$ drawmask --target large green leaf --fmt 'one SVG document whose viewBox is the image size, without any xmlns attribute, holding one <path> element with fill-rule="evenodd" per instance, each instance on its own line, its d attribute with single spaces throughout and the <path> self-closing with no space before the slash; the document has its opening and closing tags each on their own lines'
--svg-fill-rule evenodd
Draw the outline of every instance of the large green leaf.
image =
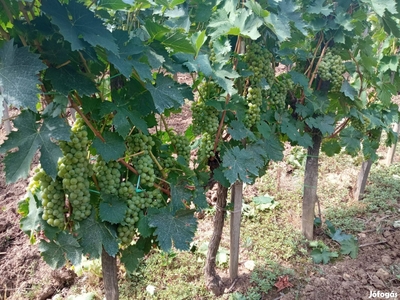
<svg viewBox="0 0 400 300">
<path fill-rule="evenodd" d="M 180 92 L 176 87 L 176 83 L 170 78 L 162 75 L 157 76 L 155 87 L 150 83 L 146 83 L 146 87 L 150 92 L 154 102 L 155 107 L 158 113 L 163 113 L 167 109 L 172 107 L 179 108 L 184 102 L 183 96 Z"/>
<path fill-rule="evenodd" d="M 123 97 L 114 97 L 112 102 L 103 102 L 100 108 L 100 112 L 101 116 L 107 115 L 111 112 L 114 112 L 114 117 L 112 120 L 113 125 L 114 125 L 116 130 L 122 137 L 126 137 L 129 133 L 132 127 L 131 123 L 144 133 L 147 134 L 148 132 L 147 125 L 146 121 L 141 117 L 145 116 L 148 112 L 137 111 L 133 109 L 132 101 L 129 99 L 123 99 Z"/>
<path fill-rule="evenodd" d="M 28 193 L 29 199 L 28 214 L 20 220 L 21 228 L 24 232 L 32 237 L 34 233 L 38 228 L 39 227 L 41 222 L 40 211 L 41 210 L 38 206 L 36 200 L 33 195 L 30 192 Z"/>
<path fill-rule="evenodd" d="M 144 252 L 143 250 L 138 248 L 137 245 L 130 245 L 130 246 L 123 250 L 121 254 L 121 261 L 125 266 L 128 272 L 134 272 L 137 268 L 139 264 L 139 260 L 144 257 Z"/>
<path fill-rule="evenodd" d="M 122 222 L 125 216 L 125 214 L 128 208 L 127 204 L 116 196 L 103 193 L 101 193 L 102 200 L 99 206 L 99 214 L 102 221 L 106 221 L 113 224 L 117 224 Z"/>
<path fill-rule="evenodd" d="M 157 235 L 157 240 L 160 246 L 163 251 L 169 252 L 173 245 L 176 249 L 183 250 L 189 250 L 197 227 L 197 221 L 193 214 L 193 210 L 181 210 L 174 213 L 167 207 L 160 209 L 150 209 L 148 214 L 149 218 L 149 225 L 156 228 L 154 234 Z"/>
<path fill-rule="evenodd" d="M 52 140 L 61 140 L 68 141 L 70 138 L 70 130 L 68 125 L 60 117 L 52 118 L 45 118 L 43 124 L 37 123 L 37 114 L 30 111 L 22 111 L 16 120 L 15 118 L 14 124 L 18 131 L 11 132 L 8 139 L 0 146 L 0 153 L 4 153 L 18 146 L 18 151 L 8 153 L 4 161 L 6 168 L 6 182 L 14 182 L 20 178 L 26 178 L 29 172 L 32 160 L 37 150 L 40 149 L 40 162 L 43 168 L 50 177 L 55 178 L 57 174 L 57 162 L 62 153 L 60 149 Z"/>
<path fill-rule="evenodd" d="M 107 30 L 100 19 L 96 18 L 93 12 L 84 6 L 84 5 L 73 0 L 67 5 L 62 5 L 58 0 L 43 0 L 41 8 L 43 12 L 51 16 L 51 22 L 59 27 L 60 33 L 63 35 L 64 39 L 70 42 L 72 50 L 81 50 L 85 48 L 84 40 L 93 46 L 100 46 L 118 55 L 118 48 L 110 31 Z"/>
<path fill-rule="evenodd" d="M 79 235 L 79 242 L 82 248 L 84 254 L 88 254 L 91 259 L 97 258 L 101 257 L 103 247 L 108 254 L 113 257 L 117 254 L 119 249 L 117 239 L 117 234 L 115 228 L 111 226 L 106 222 L 100 222 L 96 220 L 95 211 L 93 211 L 91 215 L 86 219 L 80 222 L 80 226 L 77 231 Z"/>
<path fill-rule="evenodd" d="M 375 12 L 375 13 L 381 17 L 384 15 L 386 9 L 389 13 L 395 14 L 397 13 L 396 2 L 395 0 L 363 0 L 361 1 L 369 5 Z"/>
<path fill-rule="evenodd" d="M 125 145 L 124 140 L 118 133 L 114 132 L 107 131 L 102 133 L 105 140 L 103 143 L 99 138 L 95 138 L 92 145 L 96 150 L 97 154 L 101 155 L 105 162 L 108 162 L 112 160 L 116 160 L 124 156 L 124 153 L 126 149 Z"/>
<path fill-rule="evenodd" d="M 46 70 L 45 79 L 51 81 L 54 90 L 62 94 L 67 96 L 71 91 L 75 90 L 81 95 L 87 95 L 89 96 L 97 92 L 97 89 L 94 82 L 86 76 L 78 72 L 73 68 L 67 65 L 67 66 L 60 68 L 50 68 Z"/>
<path fill-rule="evenodd" d="M 82 250 L 78 242 L 74 236 L 70 234 L 65 232 L 61 232 L 58 236 L 56 240 L 52 240 L 48 242 L 44 240 L 40 240 L 39 249 L 43 258 L 46 262 L 51 268 L 56 269 L 60 268 L 66 264 L 69 260 L 73 265 L 77 265 L 81 262 L 82 254 Z"/>
<path fill-rule="evenodd" d="M 0 84 L 3 88 L 3 95 L 9 104 L 17 107 L 28 108 L 36 112 L 36 105 L 38 101 L 37 95 L 39 91 L 37 87 L 39 83 L 37 74 L 46 67 L 39 59 L 39 55 L 29 52 L 29 47 L 18 48 L 13 45 L 13 39 L 4 43 L 3 47 L 0 50 Z"/>
</svg>

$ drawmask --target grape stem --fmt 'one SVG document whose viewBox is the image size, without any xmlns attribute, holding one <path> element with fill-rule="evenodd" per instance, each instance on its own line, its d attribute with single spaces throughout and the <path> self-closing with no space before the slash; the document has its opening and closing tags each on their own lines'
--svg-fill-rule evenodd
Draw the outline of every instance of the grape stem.
<svg viewBox="0 0 400 300">
<path fill-rule="evenodd" d="M 79 107 L 73 100 L 70 96 L 67 97 L 70 99 L 72 108 L 74 108 L 82 118 L 91 130 L 92 130 L 96 137 L 98 137 L 104 144 L 105 142 L 105 140 L 97 129 L 94 128 L 94 127 L 86 117 L 83 113 Z"/>
<path fill-rule="evenodd" d="M 101 190 L 98 184 L 97 178 L 96 177 L 94 173 L 92 176 L 92 179 L 95 185 L 97 190 L 100 191 Z"/>
<path fill-rule="evenodd" d="M 220 134 L 221 136 L 222 128 L 224 123 L 224 119 L 226 114 L 226 110 L 225 109 L 222 113 L 221 119 L 220 122 L 217 133 L 214 144 L 213 151 L 215 154 L 218 145 Z M 230 99 L 230 94 L 227 94 L 225 104 L 226 106 L 229 103 Z"/>
<path fill-rule="evenodd" d="M 311 88 L 313 81 L 315 78 L 318 71 L 319 66 L 323 58 L 328 47 L 329 41 L 331 40 L 328 40 L 324 46 L 321 52 L 320 58 L 319 58 L 317 63 L 315 67 L 313 72 L 312 73 L 309 83 L 309 88 Z"/>
<path fill-rule="evenodd" d="M 119 158 L 121 159 L 116 160 L 122 164 L 134 173 L 134 174 L 139 175 L 138 171 L 131 166 L 131 165 L 126 162 L 125 162 L 123 158 Z M 170 196 L 170 191 L 166 189 L 155 183 L 154 182 L 153 186 L 161 191 L 165 194 L 169 196 Z"/>
<path fill-rule="evenodd" d="M 155 156 L 154 155 L 149 149 L 149 154 L 153 161 L 157 166 L 162 175 L 162 176 L 165 180 L 167 177 L 162 167 Z"/>
</svg>

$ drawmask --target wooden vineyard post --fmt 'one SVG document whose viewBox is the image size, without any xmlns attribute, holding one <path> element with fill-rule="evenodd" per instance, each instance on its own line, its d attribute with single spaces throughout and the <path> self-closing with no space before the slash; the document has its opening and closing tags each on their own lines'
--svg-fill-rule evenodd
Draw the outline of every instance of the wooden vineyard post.
<svg viewBox="0 0 400 300">
<path fill-rule="evenodd" d="M 359 172 L 357 181 L 354 195 L 354 199 L 358 201 L 362 196 L 364 193 L 366 184 L 368 177 L 372 164 L 372 160 L 368 160 L 363 162 L 360 172 Z"/>
<path fill-rule="evenodd" d="M 106 300 L 118 300 L 119 298 L 118 275 L 117 261 L 116 257 L 110 256 L 103 248 L 101 262 L 102 260 L 102 267 L 103 281 Z"/>
<path fill-rule="evenodd" d="M 232 185 L 231 190 L 231 201 L 233 204 L 233 210 L 231 214 L 230 221 L 230 278 L 232 282 L 237 278 L 238 274 L 239 249 L 240 239 L 240 229 L 242 208 L 243 188 L 243 182 L 238 181 Z"/>
<path fill-rule="evenodd" d="M 394 156 L 396 151 L 397 142 L 400 131 L 400 128 L 399 123 L 395 123 L 393 126 L 393 131 L 396 132 L 396 142 L 389 148 L 386 161 L 386 165 L 389 166 L 393 163 Z"/>
<path fill-rule="evenodd" d="M 317 200 L 318 171 L 318 163 L 319 159 L 320 147 L 322 139 L 321 133 L 319 131 L 315 131 L 313 137 L 313 145 L 308 148 L 306 164 L 305 168 L 304 187 L 303 197 L 302 212 L 302 232 L 306 238 L 306 239 L 311 240 L 313 239 L 313 232 L 315 212 L 315 204 Z"/>
</svg>

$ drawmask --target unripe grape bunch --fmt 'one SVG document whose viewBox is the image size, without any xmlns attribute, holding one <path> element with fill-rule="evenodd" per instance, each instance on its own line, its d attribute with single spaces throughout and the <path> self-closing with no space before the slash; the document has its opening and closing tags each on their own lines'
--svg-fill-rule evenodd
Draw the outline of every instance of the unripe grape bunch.
<svg viewBox="0 0 400 300">
<path fill-rule="evenodd" d="M 63 188 L 68 197 L 69 204 L 72 208 L 72 219 L 79 221 L 83 220 L 91 214 L 91 209 L 89 187 L 89 177 L 91 177 L 93 173 L 92 166 L 87 155 L 87 148 L 89 143 L 87 129 L 83 119 L 78 115 L 74 124 L 71 130 L 70 142 L 60 142 L 60 147 L 64 155 L 58 162 L 58 176 L 62 178 L 62 182 Z"/>
<path fill-rule="evenodd" d="M 326 81 L 330 81 L 332 85 L 332 90 L 340 90 L 343 80 L 343 74 L 346 70 L 343 63 L 342 58 L 338 55 L 334 55 L 331 51 L 327 51 L 318 68 L 318 72 L 321 79 Z"/>
<path fill-rule="evenodd" d="M 256 43 L 252 43 L 246 46 L 246 52 L 244 56 L 244 61 L 248 64 L 249 68 L 254 74 L 249 77 L 251 87 L 252 86 L 256 86 L 260 84 L 262 79 L 265 78 L 266 82 L 270 85 L 272 85 L 275 77 L 275 71 L 272 65 L 272 57 L 273 59 L 272 53 L 268 51 L 269 50 Z"/>
</svg>

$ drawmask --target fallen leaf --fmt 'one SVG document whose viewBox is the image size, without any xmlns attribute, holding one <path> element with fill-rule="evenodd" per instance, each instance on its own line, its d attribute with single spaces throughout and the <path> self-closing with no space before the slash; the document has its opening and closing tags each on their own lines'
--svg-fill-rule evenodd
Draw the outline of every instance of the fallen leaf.
<svg viewBox="0 0 400 300">
<path fill-rule="evenodd" d="M 277 282 L 276 282 L 274 286 L 278 288 L 278 291 L 276 292 L 279 292 L 284 289 L 288 287 L 293 287 L 293 284 L 289 282 L 289 278 L 288 275 L 284 275 L 286 276 L 280 276 Z"/>
</svg>

